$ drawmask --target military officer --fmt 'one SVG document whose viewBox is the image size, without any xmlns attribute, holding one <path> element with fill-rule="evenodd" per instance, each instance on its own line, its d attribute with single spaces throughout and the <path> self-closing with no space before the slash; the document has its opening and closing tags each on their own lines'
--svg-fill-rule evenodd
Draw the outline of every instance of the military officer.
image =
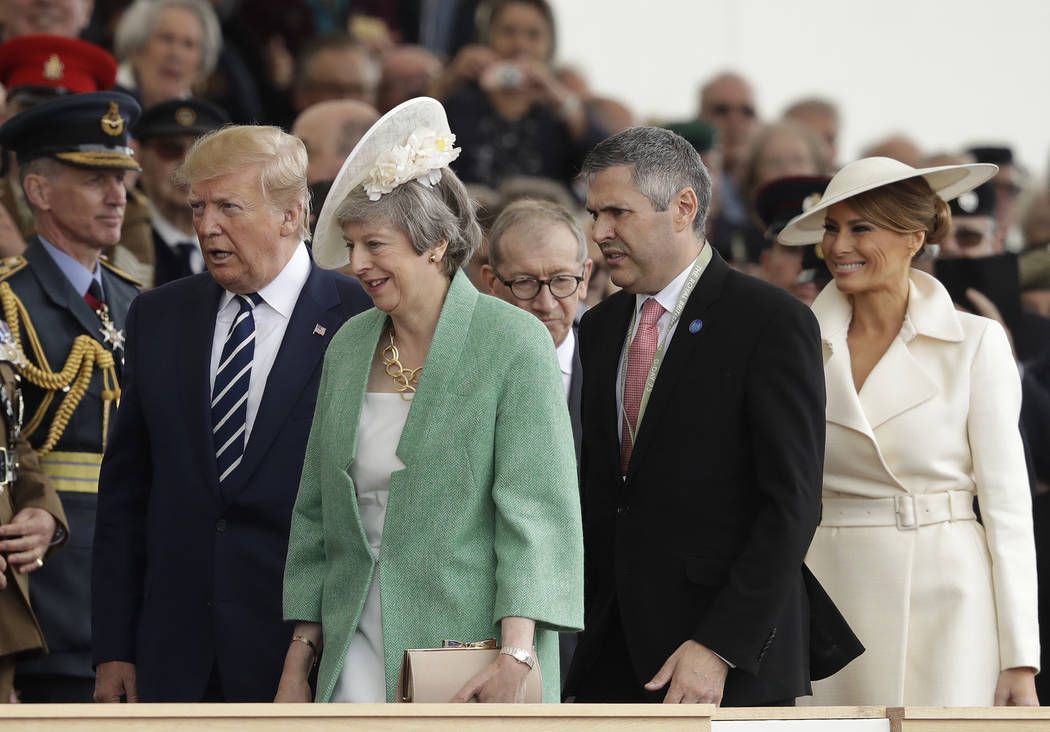
<svg viewBox="0 0 1050 732">
<path fill-rule="evenodd" d="M 145 110 L 131 132 L 139 144 L 137 158 L 142 168 L 141 185 L 149 201 L 152 229 L 154 265 L 143 288 L 158 286 L 177 279 L 205 271 L 205 262 L 193 225 L 192 211 L 187 202 L 187 189 L 175 183 L 174 175 L 197 137 L 230 123 L 229 118 L 223 110 L 204 99 L 190 98 L 164 101 Z M 115 264 L 125 270 L 122 260 L 115 260 Z"/>
<path fill-rule="evenodd" d="M 0 302 L 15 341 L 28 360 L 22 368 L 27 436 L 58 493 L 68 516 L 72 540 L 62 555 L 38 572 L 31 587 L 32 603 L 50 647 L 50 655 L 17 664 L 16 685 L 25 701 L 91 702 L 94 682 L 90 659 L 90 565 L 99 469 L 120 391 L 125 316 L 138 285 L 106 261 L 104 254 L 119 241 L 127 198 L 125 174 L 139 168 L 128 147 L 129 130 L 140 110 L 133 98 L 112 91 L 61 96 L 41 103 L 7 121 L 0 129 L 0 146 L 16 153 L 23 192 L 33 211 L 35 229 L 24 255 L 7 259 L 0 280 Z"/>
<path fill-rule="evenodd" d="M 59 498 L 41 469 L 35 453 L 21 432 L 22 404 L 17 368 L 24 364 L 24 358 L 6 324 L 0 320 L 0 703 L 14 701 L 13 688 L 15 658 L 46 651 L 46 643 L 29 602 L 28 574 L 43 567 L 45 557 L 49 558 L 68 539 L 68 528 Z"/>
<path fill-rule="evenodd" d="M 45 100 L 64 95 L 109 90 L 114 87 L 118 66 L 116 60 L 102 48 L 83 40 L 52 35 L 25 35 L 0 43 L 0 82 L 7 91 L 8 99 L 3 121 Z M 133 189 L 129 190 L 120 244 L 110 260 L 138 278 L 152 266 L 152 237 L 150 227 L 150 210 L 146 196 Z M 21 254 L 25 248 L 25 242 L 34 232 L 33 213 L 21 190 L 17 165 L 10 165 L 0 182 L 0 257 Z"/>
</svg>

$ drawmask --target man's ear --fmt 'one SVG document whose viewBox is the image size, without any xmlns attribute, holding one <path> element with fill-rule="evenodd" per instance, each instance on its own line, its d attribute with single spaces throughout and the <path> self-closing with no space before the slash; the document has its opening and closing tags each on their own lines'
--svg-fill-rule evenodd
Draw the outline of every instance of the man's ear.
<svg viewBox="0 0 1050 732">
<path fill-rule="evenodd" d="M 686 187 L 677 193 L 672 199 L 669 206 L 672 214 L 675 232 L 679 233 L 685 230 L 692 229 L 693 222 L 698 214 L 699 206 L 695 191 L 690 187 Z"/>
<path fill-rule="evenodd" d="M 499 281 L 494 268 L 489 264 L 484 264 L 481 268 L 481 273 L 489 294 L 494 296 L 498 294 L 497 285 Z"/>
<path fill-rule="evenodd" d="M 300 222 L 304 214 L 304 208 L 302 203 L 298 202 L 293 209 L 286 209 L 283 213 L 283 218 L 280 229 L 280 233 L 282 237 L 288 237 L 298 234 Z"/>
<path fill-rule="evenodd" d="M 588 285 L 591 275 L 593 266 L 593 262 L 589 257 L 584 261 L 584 266 L 582 274 L 584 278 L 579 285 L 578 291 L 580 300 L 586 300 L 588 289 Z"/>
<path fill-rule="evenodd" d="M 46 176 L 34 173 L 26 176 L 23 182 L 23 189 L 27 200 L 35 210 L 42 211 L 49 211 L 51 208 L 51 187 L 50 182 Z"/>
</svg>

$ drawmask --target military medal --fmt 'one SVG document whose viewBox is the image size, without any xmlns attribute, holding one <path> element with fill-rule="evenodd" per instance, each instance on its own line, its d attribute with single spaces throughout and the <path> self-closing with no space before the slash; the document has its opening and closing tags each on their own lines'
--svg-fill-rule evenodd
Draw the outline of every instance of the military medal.
<svg viewBox="0 0 1050 732">
<path fill-rule="evenodd" d="M 7 361 L 19 368 L 23 368 L 26 364 L 26 360 L 21 350 L 15 340 L 6 322 L 0 320 L 0 361 Z"/>
<path fill-rule="evenodd" d="M 110 317 L 109 312 L 108 305 L 104 305 L 97 313 L 102 323 L 100 330 L 104 341 L 113 350 L 124 350 L 125 334 L 122 329 L 118 329 Z"/>
</svg>

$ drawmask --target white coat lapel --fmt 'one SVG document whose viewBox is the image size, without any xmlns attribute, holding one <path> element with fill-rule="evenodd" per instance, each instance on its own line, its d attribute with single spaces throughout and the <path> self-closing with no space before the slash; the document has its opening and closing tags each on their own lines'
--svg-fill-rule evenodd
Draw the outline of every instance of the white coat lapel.
<svg viewBox="0 0 1050 732">
<path fill-rule="evenodd" d="M 914 338 L 914 331 L 910 320 L 906 319 L 900 333 L 870 373 L 859 394 L 859 401 L 873 430 L 892 418 L 931 399 L 940 391 L 935 381 L 912 354 L 908 345 Z"/>
<path fill-rule="evenodd" d="M 846 339 L 852 312 L 849 301 L 832 283 L 827 286 L 814 303 L 813 309 L 820 325 L 823 349 L 827 399 L 826 420 L 865 434 L 874 442 L 874 435 L 853 384 L 850 353 Z"/>
</svg>

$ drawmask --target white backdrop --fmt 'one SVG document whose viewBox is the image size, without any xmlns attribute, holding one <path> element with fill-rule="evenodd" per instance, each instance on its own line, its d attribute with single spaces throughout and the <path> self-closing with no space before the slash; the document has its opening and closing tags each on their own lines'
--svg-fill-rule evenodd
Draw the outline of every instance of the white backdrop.
<svg viewBox="0 0 1050 732">
<path fill-rule="evenodd" d="M 789 103 L 805 95 L 820 94 L 838 102 L 843 117 L 839 143 L 840 163 L 856 158 L 863 147 L 895 131 L 909 134 L 926 152 L 954 151 L 975 142 L 1012 144 L 1017 158 L 1035 174 L 1044 176 L 1050 154 L 1050 3 L 1046 0 L 642 0 L 553 0 L 560 35 L 557 61 L 581 67 L 595 92 L 624 99 L 642 119 L 683 119 L 695 115 L 699 82 L 724 69 L 736 69 L 753 81 L 761 117 L 775 119 Z"/>
</svg>

